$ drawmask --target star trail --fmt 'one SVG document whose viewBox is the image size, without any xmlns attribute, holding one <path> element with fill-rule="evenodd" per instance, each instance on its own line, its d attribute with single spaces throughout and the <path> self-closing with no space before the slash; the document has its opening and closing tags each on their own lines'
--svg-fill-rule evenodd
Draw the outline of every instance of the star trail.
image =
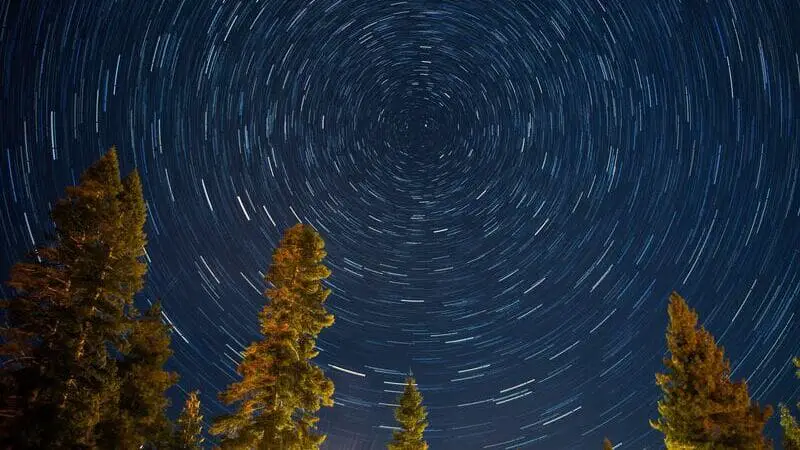
<svg viewBox="0 0 800 450">
<path fill-rule="evenodd" d="M 147 285 L 141 299 L 162 297 L 166 320 L 174 326 L 172 368 L 182 376 L 172 404 L 179 407 L 184 392 L 199 388 L 206 420 L 225 410 L 215 395 L 233 380 L 242 349 L 258 337 L 257 313 L 265 301 L 263 276 L 283 230 L 297 222 L 312 224 L 327 242 L 331 295 L 327 303 L 337 322 L 320 335 L 317 362 L 336 383 L 335 407 L 322 410 L 320 424 L 330 449 L 383 449 L 395 424 L 391 412 L 407 372 L 413 371 L 431 415 L 426 437 L 432 449 L 599 448 L 604 435 L 624 448 L 660 448 L 663 437 L 648 426 L 660 394 L 653 378 L 665 353 L 666 299 L 673 289 L 684 295 L 730 356 L 734 377 L 747 379 L 752 397 L 763 404 L 796 403 L 800 392 L 789 360 L 800 352 L 800 8 L 798 0 L 571 0 L 509 1 L 93 0 L 64 2 L 18 0 L 0 3 L 0 109 L 2 272 L 48 238 L 50 206 L 88 165 L 112 145 L 118 145 L 123 171 L 137 168 L 143 179 L 148 216 Z M 766 429 L 779 441 L 775 418 Z"/>
</svg>

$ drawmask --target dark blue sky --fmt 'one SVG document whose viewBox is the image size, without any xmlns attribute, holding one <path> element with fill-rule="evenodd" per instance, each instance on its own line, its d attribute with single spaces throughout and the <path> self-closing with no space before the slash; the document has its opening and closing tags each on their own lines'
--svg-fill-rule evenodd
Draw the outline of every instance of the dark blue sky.
<svg viewBox="0 0 800 450">
<path fill-rule="evenodd" d="M 49 206 L 80 172 L 113 143 L 119 147 L 123 170 L 140 170 L 149 212 L 148 280 L 141 301 L 162 296 L 169 320 L 175 325 L 173 368 L 181 373 L 180 390 L 200 389 L 206 419 L 222 411 L 215 394 L 234 379 L 239 350 L 257 337 L 257 312 L 264 303 L 262 277 L 282 230 L 299 220 L 315 225 L 328 244 L 335 325 L 321 334 L 317 361 L 336 383 L 336 407 L 321 413 L 330 449 L 381 449 L 393 424 L 391 405 L 409 368 L 417 378 L 430 411 L 428 438 L 433 449 L 598 448 L 605 434 L 625 448 L 659 448 L 660 436 L 649 428 L 659 394 L 653 379 L 665 350 L 666 300 L 673 288 L 685 296 L 726 349 L 736 378 L 747 378 L 752 395 L 762 403 L 796 402 L 800 393 L 789 360 L 799 353 L 800 315 L 800 4 L 797 0 L 653 1 L 588 0 L 500 1 L 224 1 L 200 0 L 51 2 L 18 0 L 0 4 L 0 110 L 2 271 L 47 237 Z"/>
</svg>

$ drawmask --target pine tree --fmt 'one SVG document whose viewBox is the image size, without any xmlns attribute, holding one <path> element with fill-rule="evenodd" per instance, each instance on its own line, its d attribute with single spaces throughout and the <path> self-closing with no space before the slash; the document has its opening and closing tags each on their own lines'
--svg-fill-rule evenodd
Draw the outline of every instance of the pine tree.
<svg viewBox="0 0 800 450">
<path fill-rule="evenodd" d="M 670 357 L 663 359 L 667 371 L 656 375 L 657 385 L 662 389 L 663 397 L 658 403 L 659 419 L 651 422 L 651 426 L 664 434 L 667 449 L 706 449 L 710 450 L 747 449 L 758 450 L 772 448 L 763 435 L 763 427 L 773 410 L 768 406 L 762 410 L 749 396 L 745 381 L 731 382 L 730 377 L 730 364 L 710 333 L 697 325 L 697 313 L 689 308 L 682 296 L 672 292 L 668 309 L 669 323 L 666 335 Z"/>
<path fill-rule="evenodd" d="M 190 393 L 185 402 L 184 407 L 177 421 L 174 438 L 173 439 L 174 443 L 172 447 L 176 450 L 198 450 L 202 448 L 202 444 L 205 440 L 202 436 L 202 423 L 203 417 L 200 412 L 200 402 L 197 390 Z"/>
<path fill-rule="evenodd" d="M 783 446 L 784 450 L 800 450 L 800 426 L 792 415 L 788 407 L 784 405 L 780 405 L 780 423 L 783 433 Z"/>
<path fill-rule="evenodd" d="M 119 383 L 116 364 L 110 349 L 119 342 L 126 328 L 125 311 L 132 305 L 133 295 L 141 289 L 146 268 L 140 259 L 143 255 L 145 211 L 139 179 L 135 172 L 121 181 L 116 152 L 113 148 L 82 174 L 79 185 L 66 188 L 66 195 L 54 205 L 50 214 L 56 229 L 52 244 L 37 248 L 31 258 L 12 267 L 9 285 L 14 289 L 15 297 L 2 303 L 5 315 L 0 356 L 5 362 L 1 370 L 3 383 L 2 408 L 9 418 L 0 424 L 0 446 L 19 448 L 87 448 L 95 446 L 95 429 L 102 418 L 115 415 L 119 402 Z"/>
<path fill-rule="evenodd" d="M 783 446 L 785 450 L 800 450 L 800 424 L 797 423 L 796 419 L 792 416 L 788 407 L 784 405 L 780 405 L 780 422 L 783 433 Z M 796 369 L 796 376 L 800 379 L 800 358 L 794 358 L 794 362 Z M 800 408 L 800 402 L 796 405 Z"/>
<path fill-rule="evenodd" d="M 219 417 L 211 428 L 211 433 L 222 436 L 221 445 L 223 449 L 251 449 L 309 450 L 318 448 L 326 437 L 316 431 L 317 418 L 314 414 L 323 406 L 332 406 L 333 384 L 311 360 L 316 356 L 315 341 L 321 330 L 333 324 L 333 316 L 326 311 L 323 303 L 331 292 L 322 286 L 322 282 L 331 272 L 321 263 L 326 254 L 323 240 L 313 228 L 307 225 L 297 224 L 287 230 L 273 256 L 266 278 L 270 285 L 265 294 L 269 301 L 259 314 L 260 328 L 263 339 L 253 343 L 244 351 L 244 356 L 238 367 L 242 380 L 232 384 L 219 397 L 226 404 L 237 404 L 233 413 Z"/>
<path fill-rule="evenodd" d="M 103 431 L 100 443 L 101 447 L 138 448 L 147 443 L 154 445 L 162 444 L 169 441 L 171 425 L 166 415 L 166 409 L 169 405 L 169 400 L 165 392 L 176 383 L 178 378 L 177 374 L 164 370 L 164 366 L 172 354 L 170 347 L 170 329 L 162 320 L 161 303 L 157 300 L 143 315 L 138 316 L 135 310 L 131 309 L 130 329 L 121 348 L 123 357 L 117 361 L 121 385 L 118 415 L 106 418 L 100 426 Z"/>
<path fill-rule="evenodd" d="M 613 445 L 611 441 L 607 438 L 604 438 L 603 443 L 603 450 L 613 450 Z"/>
<path fill-rule="evenodd" d="M 409 376 L 406 380 L 406 382 L 403 394 L 398 399 L 399 405 L 395 410 L 395 418 L 399 423 L 401 429 L 393 432 L 393 437 L 391 442 L 387 445 L 388 450 L 428 450 L 428 445 L 423 436 L 425 430 L 428 425 L 426 410 L 422 403 L 423 398 L 416 386 L 414 378 Z"/>
</svg>

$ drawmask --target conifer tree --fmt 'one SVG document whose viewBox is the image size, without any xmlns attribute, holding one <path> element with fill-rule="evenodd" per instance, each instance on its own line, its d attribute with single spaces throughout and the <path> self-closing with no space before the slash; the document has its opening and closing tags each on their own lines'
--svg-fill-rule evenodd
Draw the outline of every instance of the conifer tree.
<svg viewBox="0 0 800 450">
<path fill-rule="evenodd" d="M 770 443 L 763 436 L 763 427 L 773 410 L 768 406 L 762 409 L 750 399 L 746 383 L 742 381 L 732 382 L 730 378 L 730 364 L 710 333 L 701 326 L 697 327 L 697 315 L 677 293 L 673 292 L 670 297 L 668 326 L 666 336 L 670 356 L 664 360 L 666 372 L 656 374 L 656 383 L 662 389 L 663 397 L 658 403 L 659 419 L 651 422 L 651 426 L 664 434 L 666 449 L 706 449 L 710 450 L 745 449 L 761 450 L 771 448 Z"/>
<path fill-rule="evenodd" d="M 428 450 L 428 445 L 423 436 L 425 430 L 428 425 L 426 410 L 422 403 L 423 398 L 416 385 L 414 378 L 409 376 L 406 380 L 404 391 L 398 399 L 399 406 L 395 410 L 395 417 L 400 425 L 400 430 L 394 431 L 392 441 L 388 443 L 387 450 Z"/>
<path fill-rule="evenodd" d="M 603 443 L 603 450 L 613 450 L 613 445 L 611 441 L 607 438 L 604 438 Z"/>
<path fill-rule="evenodd" d="M 3 392 L 1 409 L 9 417 L 0 424 L 0 446 L 19 448 L 86 448 L 96 446 L 96 426 L 103 418 L 117 414 L 120 387 L 115 363 L 109 349 L 120 342 L 126 327 L 125 312 L 132 304 L 134 294 L 141 289 L 146 268 L 140 259 L 145 245 L 145 210 L 139 178 L 135 172 L 121 181 L 116 152 L 113 148 L 82 174 L 79 185 L 66 188 L 66 195 L 53 206 L 51 215 L 55 228 L 54 242 L 37 248 L 32 257 L 12 267 L 9 285 L 15 290 L 14 298 L 3 301 L 5 323 L 2 332 L 3 344 L 1 348 Z"/>
<path fill-rule="evenodd" d="M 217 418 L 211 429 L 212 434 L 221 435 L 221 449 L 242 449 L 309 450 L 318 448 L 326 437 L 315 430 L 318 419 L 314 414 L 323 406 L 332 406 L 333 384 L 318 367 L 310 362 L 318 353 L 315 347 L 316 337 L 323 329 L 332 325 L 335 318 L 325 310 L 324 303 L 331 291 L 323 287 L 322 282 L 331 272 L 321 263 L 326 254 L 323 240 L 313 228 L 307 225 L 297 224 L 287 230 L 273 256 L 266 278 L 270 285 L 265 294 L 269 301 L 259 313 L 260 329 L 263 339 L 248 346 L 238 367 L 242 380 L 232 384 L 219 397 L 224 403 L 236 405 L 234 412 Z"/>
<path fill-rule="evenodd" d="M 172 447 L 176 450 L 199 450 L 204 440 L 202 436 L 202 423 L 203 417 L 200 411 L 200 402 L 197 390 L 189 393 L 176 424 L 175 434 L 173 440 L 174 443 Z"/>
<path fill-rule="evenodd" d="M 792 415 L 788 407 L 784 405 L 780 405 L 780 424 L 782 428 L 783 436 L 783 446 L 784 450 L 800 450 L 800 426 Z"/>
<path fill-rule="evenodd" d="M 790 412 L 789 408 L 785 405 L 780 405 L 780 422 L 783 433 L 783 444 L 784 450 L 800 450 L 800 426 Z M 795 375 L 800 379 L 800 358 L 796 358 L 793 360 L 797 370 Z M 800 408 L 800 403 L 797 404 L 798 408 Z"/>
<path fill-rule="evenodd" d="M 156 445 L 169 441 L 171 425 L 166 415 L 166 409 L 169 405 L 169 400 L 165 392 L 177 382 L 178 374 L 164 370 L 164 366 L 172 354 L 170 347 L 170 329 L 163 321 L 161 315 L 162 310 L 160 301 L 156 301 L 144 314 L 138 316 L 135 310 L 131 309 L 130 330 L 121 346 L 122 358 L 117 361 L 120 380 L 120 401 L 118 415 L 107 418 L 102 424 L 103 434 L 102 447 L 138 448 L 146 443 Z"/>
</svg>

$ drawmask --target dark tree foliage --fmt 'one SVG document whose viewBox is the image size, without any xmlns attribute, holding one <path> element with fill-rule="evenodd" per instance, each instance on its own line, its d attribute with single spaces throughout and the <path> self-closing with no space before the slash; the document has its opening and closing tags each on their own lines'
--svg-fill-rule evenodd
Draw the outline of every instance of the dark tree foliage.
<svg viewBox="0 0 800 450">
<path fill-rule="evenodd" d="M 426 410 L 422 403 L 423 398 L 416 385 L 415 379 L 409 376 L 406 380 L 404 391 L 400 396 L 398 400 L 399 405 L 395 410 L 395 417 L 400 426 L 400 430 L 394 431 L 392 439 L 387 446 L 388 450 L 428 450 L 428 445 L 424 438 L 424 432 L 428 425 Z"/>
<path fill-rule="evenodd" d="M 730 377 L 730 363 L 724 356 L 723 349 L 718 347 L 712 335 L 701 326 L 697 327 L 697 313 L 689 308 L 682 296 L 672 292 L 668 309 L 669 321 L 666 335 L 669 357 L 664 359 L 665 372 L 656 375 L 657 384 L 663 392 L 663 398 L 658 402 L 659 419 L 650 422 L 653 427 L 664 434 L 666 448 L 671 449 L 707 449 L 711 450 L 744 449 L 758 450 L 771 448 L 771 444 L 763 437 L 763 427 L 773 411 L 769 406 L 763 409 L 750 399 L 746 383 L 742 381 L 731 382 Z"/>
<path fill-rule="evenodd" d="M 15 292 L 14 298 L 3 300 L 4 318 L 0 356 L 2 360 L 0 403 L 3 419 L 0 423 L 0 446 L 18 448 L 93 448 L 97 446 L 102 421 L 119 414 L 122 380 L 116 358 L 130 332 L 129 313 L 132 309 L 133 295 L 142 288 L 146 267 L 142 260 L 145 242 L 144 225 L 146 219 L 141 184 L 135 171 L 121 180 L 116 152 L 113 148 L 82 174 L 78 186 L 67 187 L 65 197 L 57 201 L 51 212 L 56 234 L 52 243 L 37 248 L 32 256 L 12 267 L 9 284 Z"/>
<path fill-rule="evenodd" d="M 335 318 L 325 310 L 324 303 L 330 292 L 321 283 L 331 272 L 321 263 L 326 254 L 323 240 L 313 228 L 307 225 L 297 224 L 287 230 L 273 256 L 266 278 L 271 287 L 265 293 L 269 301 L 259 314 L 262 339 L 249 345 L 237 370 L 243 379 L 232 384 L 219 396 L 222 401 L 235 407 L 233 412 L 216 419 L 211 429 L 212 433 L 221 436 L 221 448 L 226 449 L 259 449 L 306 450 L 318 448 L 326 437 L 315 430 L 318 419 L 314 414 L 323 406 L 332 406 L 333 384 L 318 367 L 310 362 L 319 353 L 315 349 L 316 337 L 323 329 L 332 325 Z"/>
</svg>

